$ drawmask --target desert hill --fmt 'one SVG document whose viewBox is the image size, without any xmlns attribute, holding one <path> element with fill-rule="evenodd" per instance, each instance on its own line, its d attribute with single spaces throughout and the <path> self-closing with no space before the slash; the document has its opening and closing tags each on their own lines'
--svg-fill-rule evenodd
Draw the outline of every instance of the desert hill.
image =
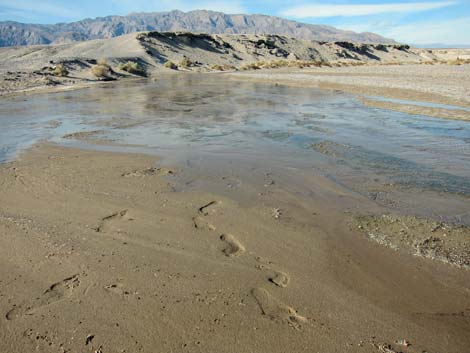
<svg viewBox="0 0 470 353">
<path fill-rule="evenodd" d="M 303 40 L 277 35 L 215 35 L 184 32 L 140 32 L 107 39 L 102 39 L 56 45 L 21 46 L 0 48 L 0 92 L 4 94 L 10 92 L 46 86 L 71 85 L 103 80 L 111 80 L 136 76 L 151 76 L 163 70 L 171 70 L 201 72 L 250 70 L 264 68 L 292 67 L 297 68 L 323 66 L 354 66 L 372 64 L 435 63 L 459 58 L 466 60 L 470 58 L 468 50 L 432 50 L 416 49 L 400 44 L 365 44 L 341 41 L 332 42 Z"/>
<path fill-rule="evenodd" d="M 241 14 L 231 15 L 212 11 L 200 10 L 185 12 L 175 10 L 170 12 L 142 13 L 135 13 L 124 16 L 110 16 L 91 19 L 85 19 L 77 22 L 46 25 L 21 23 L 9 21 L 0 23 L 0 46 L 36 45 L 41 44 L 59 44 L 96 39 L 111 38 L 131 33 L 143 31 L 152 31 L 169 32 L 182 31 L 215 34 L 268 34 L 281 35 L 301 39 L 323 41 L 346 41 L 368 43 L 394 43 L 392 39 L 385 38 L 373 33 L 357 33 L 350 31 L 340 30 L 330 26 L 306 24 L 277 17 L 262 15 L 245 15 Z"/>
</svg>

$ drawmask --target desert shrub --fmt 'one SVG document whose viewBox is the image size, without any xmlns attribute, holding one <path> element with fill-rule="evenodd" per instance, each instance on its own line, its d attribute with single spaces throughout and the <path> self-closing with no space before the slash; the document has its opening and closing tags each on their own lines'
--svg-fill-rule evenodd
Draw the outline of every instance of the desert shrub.
<svg viewBox="0 0 470 353">
<path fill-rule="evenodd" d="M 99 58 L 97 61 L 97 63 L 98 65 L 109 66 L 109 65 L 106 58 Z"/>
<path fill-rule="evenodd" d="M 213 65 L 211 66 L 211 70 L 220 71 L 224 71 L 223 65 L 220 65 L 216 64 L 218 65 Z"/>
<path fill-rule="evenodd" d="M 332 62 L 331 65 L 333 67 L 340 67 L 347 66 L 346 64 L 342 62 L 336 61 L 337 62 Z"/>
<path fill-rule="evenodd" d="M 226 64 L 222 65 L 214 65 L 210 68 L 213 70 L 218 71 L 225 71 L 236 70 L 236 67 L 232 65 Z"/>
<path fill-rule="evenodd" d="M 119 69 L 127 72 L 133 74 L 141 76 L 147 76 L 147 74 L 144 68 L 136 62 L 129 61 L 125 63 L 121 63 L 118 67 Z"/>
<path fill-rule="evenodd" d="M 64 64 L 61 63 L 57 65 L 53 71 L 54 76 L 58 76 L 63 77 L 67 76 L 69 73 L 69 72 L 66 68 Z"/>
<path fill-rule="evenodd" d="M 194 65 L 194 64 L 189 58 L 185 57 L 180 61 L 180 62 L 178 66 L 184 68 L 188 68 Z"/>
<path fill-rule="evenodd" d="M 456 59 L 447 61 L 447 64 L 452 65 L 457 65 L 470 64 L 470 59 L 465 59 L 457 57 L 459 58 Z"/>
<path fill-rule="evenodd" d="M 317 67 L 326 66 L 331 66 L 330 64 L 323 61 L 314 60 L 308 61 L 303 61 L 297 60 L 299 61 L 293 61 L 289 62 L 289 67 L 297 67 L 302 69 L 303 68 Z"/>
<path fill-rule="evenodd" d="M 91 68 L 91 72 L 95 77 L 100 78 L 108 78 L 109 76 L 112 72 L 111 68 L 107 63 L 100 60 L 97 65 L 93 65 Z"/>
<path fill-rule="evenodd" d="M 246 64 L 240 67 L 241 70 L 248 70 L 267 69 L 284 68 L 282 67 L 299 68 L 322 67 L 324 66 L 332 68 L 333 64 L 329 62 L 318 60 L 307 61 L 297 60 L 277 60 L 275 61 L 260 61 L 253 63 Z"/>
<path fill-rule="evenodd" d="M 392 61 L 380 62 L 380 65 L 387 66 L 392 66 L 401 65 L 401 62 L 394 60 Z"/>
<path fill-rule="evenodd" d="M 164 67 L 174 70 L 177 70 L 178 68 L 178 66 L 174 63 L 170 61 L 166 61 L 168 62 L 165 62 Z"/>
<path fill-rule="evenodd" d="M 261 65 L 258 63 L 249 63 L 251 64 L 246 64 L 240 67 L 240 70 L 245 70 L 243 71 L 250 70 L 256 70 L 261 69 Z"/>
<path fill-rule="evenodd" d="M 350 61 L 342 65 L 345 66 L 351 66 L 353 67 L 358 66 L 362 66 L 366 64 L 365 62 L 359 61 Z"/>
<path fill-rule="evenodd" d="M 421 61 L 420 63 L 426 65 L 435 65 L 439 63 L 437 60 L 434 59 L 432 60 Z"/>
<path fill-rule="evenodd" d="M 288 67 L 291 62 L 286 60 L 276 60 L 278 61 L 262 62 L 261 61 L 260 66 L 263 68 L 275 68 Z"/>
<path fill-rule="evenodd" d="M 321 61 L 320 63 L 320 67 L 324 67 L 322 66 L 328 67 L 332 67 L 332 64 L 329 62 L 325 61 Z"/>
</svg>

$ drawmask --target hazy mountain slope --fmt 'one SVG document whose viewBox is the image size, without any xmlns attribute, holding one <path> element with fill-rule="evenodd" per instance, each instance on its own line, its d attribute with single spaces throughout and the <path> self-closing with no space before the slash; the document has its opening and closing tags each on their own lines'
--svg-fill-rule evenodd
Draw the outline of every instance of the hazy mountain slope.
<svg viewBox="0 0 470 353">
<path fill-rule="evenodd" d="M 0 46 L 6 46 L 67 43 L 74 41 L 115 37 L 125 34 L 142 31 L 179 31 L 202 32 L 212 34 L 276 34 L 301 39 L 323 41 L 342 41 L 372 43 L 394 43 L 394 41 L 372 33 L 358 33 L 340 30 L 329 26 L 305 24 L 276 17 L 261 15 L 229 15 L 222 13 L 203 10 L 187 12 L 176 11 L 155 13 L 134 13 L 127 16 L 111 16 L 93 19 L 86 19 L 78 22 L 49 25 L 26 24 L 15 22 L 0 22 Z"/>
</svg>

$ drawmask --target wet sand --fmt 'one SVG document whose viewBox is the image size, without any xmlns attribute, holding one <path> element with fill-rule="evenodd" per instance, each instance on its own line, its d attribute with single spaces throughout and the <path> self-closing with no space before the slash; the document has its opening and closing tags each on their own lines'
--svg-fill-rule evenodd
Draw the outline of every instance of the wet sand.
<svg viewBox="0 0 470 353">
<path fill-rule="evenodd" d="M 466 121 L 470 121 L 470 112 L 466 110 L 461 109 L 457 106 L 453 109 L 438 108 L 432 107 L 427 107 L 419 106 L 411 104 L 406 104 L 406 102 L 399 103 L 382 101 L 372 99 L 362 98 L 362 102 L 367 106 L 401 112 L 409 114 L 418 115 L 424 115 L 439 118 L 461 120 Z"/>
<path fill-rule="evenodd" d="M 470 313 L 469 230 L 470 219 L 469 132 L 466 122 L 431 118 L 366 107 L 350 94 L 237 81 L 221 81 L 219 75 L 171 75 L 154 83 L 115 83 L 87 90 L 4 99 L 0 107 L 3 127 L 0 136 L 0 218 L 0 352 L 348 352 L 463 353 L 469 346 Z"/>
<path fill-rule="evenodd" d="M 310 176 L 311 193 L 308 198 L 288 191 L 277 174 L 257 178 L 242 170 L 236 175 L 252 193 L 242 198 L 239 189 L 226 188 L 224 194 L 184 190 L 185 168 L 163 164 L 147 155 L 88 151 L 41 143 L 21 154 L 17 160 L 0 166 L 1 199 L 0 228 L 0 312 L 0 352 L 71 352 L 86 351 L 117 352 L 287 352 L 464 352 L 470 343 L 467 333 L 470 325 L 469 272 L 431 259 L 414 256 L 406 251 L 396 251 L 366 239 L 354 221 L 363 212 L 381 213 L 382 209 L 366 198 L 351 192 L 320 176 Z"/>
</svg>

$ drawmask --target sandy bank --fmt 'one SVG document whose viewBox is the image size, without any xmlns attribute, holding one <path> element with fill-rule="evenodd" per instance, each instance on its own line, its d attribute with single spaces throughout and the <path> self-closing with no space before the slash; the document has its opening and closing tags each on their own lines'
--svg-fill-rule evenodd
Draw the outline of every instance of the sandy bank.
<svg viewBox="0 0 470 353">
<path fill-rule="evenodd" d="M 369 65 L 357 67 L 325 68 L 320 68 L 297 70 L 281 70 L 259 71 L 229 74 L 235 79 L 242 79 L 304 87 L 316 87 L 346 91 L 364 97 L 365 104 L 375 107 L 400 111 L 412 114 L 422 114 L 437 117 L 464 120 L 470 120 L 470 113 L 457 108 L 462 107 L 470 107 L 470 65 L 451 66 L 447 65 L 421 65 Z M 376 96 L 423 102 L 427 102 L 450 105 L 455 105 L 456 109 L 442 109 L 417 106 L 412 104 L 385 103 L 366 99 L 371 96 Z"/>
<path fill-rule="evenodd" d="M 60 352 L 71 351 L 140 352 L 299 352 L 316 351 L 339 352 L 463 352 L 469 345 L 469 272 L 438 262 L 412 256 L 407 251 L 396 252 L 367 240 L 351 224 L 351 214 L 343 212 L 346 205 L 362 205 L 361 210 L 373 210 L 374 206 L 361 197 L 346 192 L 325 179 L 315 177 L 311 181 L 314 189 L 312 203 L 299 202 L 297 197 L 281 189 L 258 197 L 260 202 L 244 205 L 231 198 L 205 192 L 178 192 L 178 176 L 185 169 L 159 165 L 153 156 L 87 151 L 40 144 L 22 154 L 17 161 L 0 166 L 0 310 L 0 352 Z"/>
</svg>

